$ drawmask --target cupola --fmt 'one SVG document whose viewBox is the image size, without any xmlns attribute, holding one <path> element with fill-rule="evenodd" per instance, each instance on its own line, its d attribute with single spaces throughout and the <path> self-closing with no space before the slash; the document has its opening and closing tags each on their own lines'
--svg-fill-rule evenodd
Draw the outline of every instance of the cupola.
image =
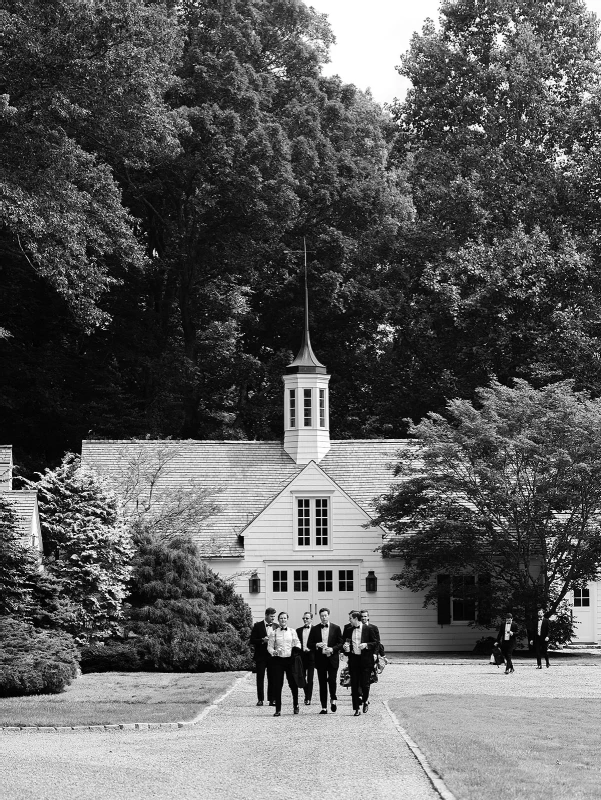
<svg viewBox="0 0 601 800">
<path fill-rule="evenodd" d="M 286 373 L 283 377 L 284 385 L 285 433 L 284 440 L 284 449 L 297 464 L 306 464 L 313 460 L 318 462 L 326 455 L 330 448 L 329 425 L 329 407 L 328 386 L 330 378 L 325 367 L 316 357 L 311 346 L 309 330 L 308 293 L 305 273 L 305 320 L 302 344 L 297 356 L 286 368 Z"/>
</svg>

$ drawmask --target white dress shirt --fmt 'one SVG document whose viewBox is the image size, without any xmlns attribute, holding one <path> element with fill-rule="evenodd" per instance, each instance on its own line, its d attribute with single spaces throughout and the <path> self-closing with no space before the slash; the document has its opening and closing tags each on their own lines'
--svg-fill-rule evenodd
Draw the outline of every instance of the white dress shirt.
<svg viewBox="0 0 601 800">
<path fill-rule="evenodd" d="M 537 632 L 539 637 L 540 637 L 541 633 L 542 623 L 542 619 L 539 619 L 538 622 Z"/>
<path fill-rule="evenodd" d="M 324 646 L 327 646 L 329 633 L 329 622 L 327 627 L 321 627 L 321 639 Z"/>
<path fill-rule="evenodd" d="M 353 654 L 358 655 L 361 653 L 360 643 L 361 645 L 362 628 L 363 627 L 362 623 L 358 626 L 353 628 L 351 637 L 352 645 L 352 650 Z"/>
<path fill-rule="evenodd" d="M 302 640 L 302 651 L 309 651 L 308 645 L 308 641 L 309 635 L 311 631 L 311 625 L 303 627 L 301 634 Z"/>
<path fill-rule="evenodd" d="M 285 658 L 291 656 L 293 647 L 301 648 L 298 637 L 294 628 L 289 627 L 283 628 L 279 627 L 269 632 L 269 639 L 267 647 L 268 651 L 272 656 Z M 274 652 L 278 649 L 278 653 Z"/>
<path fill-rule="evenodd" d="M 510 622 L 506 622 L 505 625 L 505 631 L 504 638 L 507 642 L 511 637 L 511 627 L 512 623 Z"/>
</svg>

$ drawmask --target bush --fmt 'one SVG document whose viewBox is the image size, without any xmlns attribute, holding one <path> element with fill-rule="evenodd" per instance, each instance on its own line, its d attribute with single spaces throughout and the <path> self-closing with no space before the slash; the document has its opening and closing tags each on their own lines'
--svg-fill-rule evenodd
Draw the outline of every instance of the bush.
<svg viewBox="0 0 601 800">
<path fill-rule="evenodd" d="M 143 669 L 143 661 L 137 641 L 135 642 L 107 642 L 104 646 L 96 645 L 90 645 L 83 648 L 80 655 L 80 665 L 83 673 L 105 672 L 114 671 L 122 672 L 139 671 Z"/>
<path fill-rule="evenodd" d="M 71 636 L 53 631 L 44 631 L 36 629 L 31 625 L 17 620 L 11 617 L 0 618 L 0 696 L 16 696 L 49 693 L 58 693 L 64 690 L 78 674 L 78 663 L 77 650 Z"/>
</svg>

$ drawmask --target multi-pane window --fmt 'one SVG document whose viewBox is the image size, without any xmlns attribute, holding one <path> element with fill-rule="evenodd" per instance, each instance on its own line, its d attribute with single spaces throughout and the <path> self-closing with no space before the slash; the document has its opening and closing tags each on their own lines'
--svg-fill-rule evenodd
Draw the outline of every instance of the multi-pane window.
<svg viewBox="0 0 601 800">
<path fill-rule="evenodd" d="M 354 575 L 353 570 L 338 570 L 339 580 L 339 592 L 348 591 L 354 591 Z"/>
<path fill-rule="evenodd" d="M 288 581 L 287 570 L 274 570 L 273 575 L 273 592 L 288 592 Z"/>
<path fill-rule="evenodd" d="M 452 576 L 452 617 L 453 621 L 473 621 L 476 617 L 475 586 L 475 577 L 472 575 Z"/>
<path fill-rule="evenodd" d="M 296 425 L 296 389 L 291 389 L 289 393 L 289 411 L 290 427 L 295 429 Z"/>
<path fill-rule="evenodd" d="M 318 570 L 318 592 L 325 592 L 329 593 L 333 591 L 333 570 Z"/>
<path fill-rule="evenodd" d="M 320 388 L 319 393 L 319 421 L 320 427 L 326 427 L 326 420 L 325 397 L 325 390 Z"/>
<path fill-rule="evenodd" d="M 308 499 L 298 499 L 298 505 L 297 542 L 299 547 L 308 547 L 311 543 L 311 501 Z"/>
<path fill-rule="evenodd" d="M 330 521 L 329 498 L 297 498 L 297 547 L 330 547 Z"/>
<path fill-rule="evenodd" d="M 316 546 L 328 546 L 328 499 L 315 499 L 315 530 Z"/>
<path fill-rule="evenodd" d="M 303 389 L 303 412 L 304 426 L 309 428 L 312 424 L 312 389 Z"/>
<path fill-rule="evenodd" d="M 294 570 L 294 592 L 309 592 L 309 570 Z"/>
<path fill-rule="evenodd" d="M 574 594 L 574 607 L 590 607 L 590 592 L 588 587 L 574 586 L 573 590 Z"/>
</svg>

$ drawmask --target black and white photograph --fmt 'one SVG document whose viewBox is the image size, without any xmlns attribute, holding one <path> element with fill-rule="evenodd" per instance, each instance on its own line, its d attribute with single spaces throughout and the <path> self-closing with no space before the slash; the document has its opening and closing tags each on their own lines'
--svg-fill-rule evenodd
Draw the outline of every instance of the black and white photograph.
<svg viewBox="0 0 601 800">
<path fill-rule="evenodd" d="M 601 0 L 74 0 L 0 0 L 0 797 L 4 800 L 318 800 L 352 796 L 358 800 L 600 800 L 601 780 Z"/>
</svg>

